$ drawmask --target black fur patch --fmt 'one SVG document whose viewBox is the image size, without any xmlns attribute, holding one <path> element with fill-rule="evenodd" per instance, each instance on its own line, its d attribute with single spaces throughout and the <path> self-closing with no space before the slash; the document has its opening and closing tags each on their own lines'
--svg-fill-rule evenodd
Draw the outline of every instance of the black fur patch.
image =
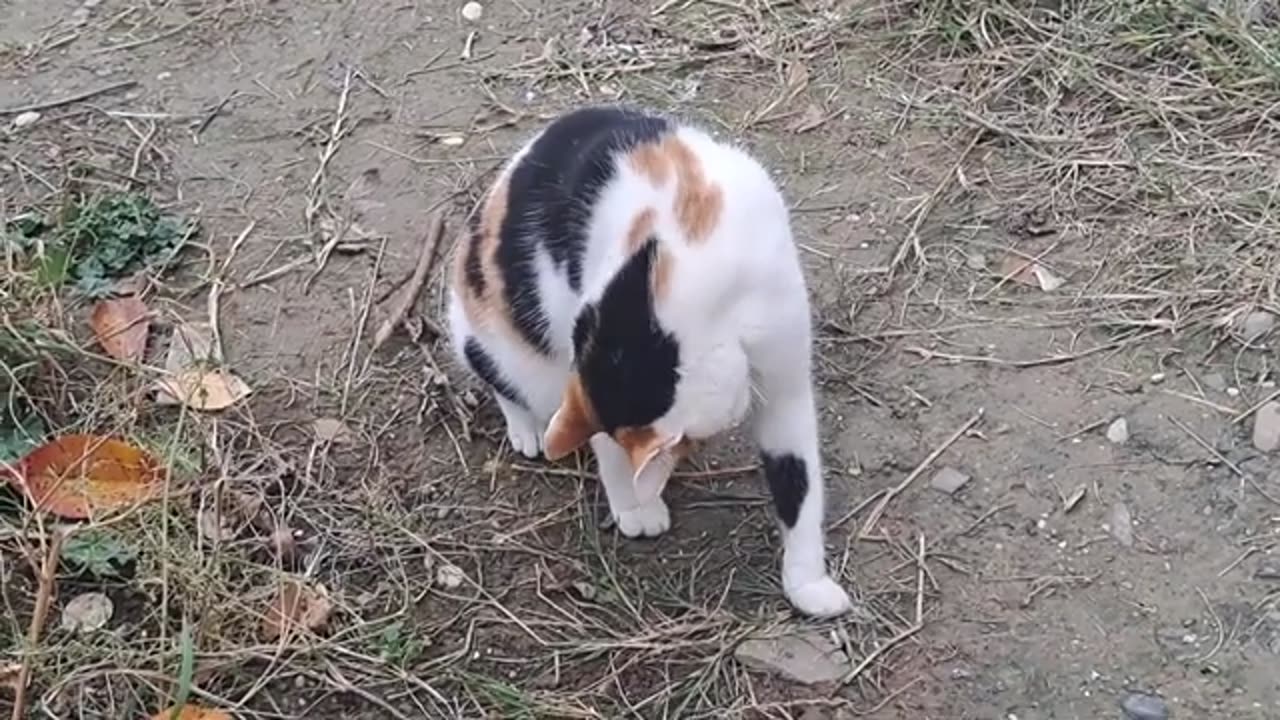
<svg viewBox="0 0 1280 720">
<path fill-rule="evenodd" d="M 495 362 L 484 350 L 474 337 L 468 337 L 464 344 L 464 354 L 468 364 L 475 374 L 488 385 L 500 396 L 513 403 L 527 409 L 528 405 L 511 384 L 504 379 Z"/>
<path fill-rule="evenodd" d="M 775 456 L 762 452 L 762 462 L 766 479 L 770 489 L 778 516 L 788 528 L 794 528 L 797 522 L 801 506 L 808 492 L 807 466 L 804 460 L 792 454 Z"/>
<path fill-rule="evenodd" d="M 556 267 L 565 269 L 572 291 L 580 291 L 587 225 L 602 188 L 617 175 L 616 154 L 658 140 L 672 129 L 667 119 L 620 107 L 591 107 L 570 112 L 551 122 L 511 173 L 508 188 L 508 208 L 503 222 L 497 259 L 505 280 L 505 296 L 515 327 L 532 346 L 547 355 L 552 351 L 547 322 L 536 287 L 535 253 L 539 245 L 547 251 Z"/>
<path fill-rule="evenodd" d="M 606 433 L 621 427 L 645 426 L 668 412 L 674 402 L 680 356 L 679 346 L 674 336 L 661 328 L 655 315 L 650 283 L 651 269 L 657 257 L 657 240 L 652 238 L 622 266 L 606 287 L 600 300 L 594 305 L 588 305 L 579 315 L 574 327 L 575 364 L 598 418 Z"/>
</svg>

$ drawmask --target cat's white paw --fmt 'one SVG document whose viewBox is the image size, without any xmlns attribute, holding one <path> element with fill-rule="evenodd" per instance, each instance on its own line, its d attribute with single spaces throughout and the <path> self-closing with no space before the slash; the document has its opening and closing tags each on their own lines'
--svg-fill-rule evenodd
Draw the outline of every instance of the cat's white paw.
<svg viewBox="0 0 1280 720">
<path fill-rule="evenodd" d="M 508 421 L 507 428 L 508 441 L 515 451 L 531 459 L 538 457 L 542 449 L 542 434 L 530 423 Z"/>
<path fill-rule="evenodd" d="M 623 535 L 630 538 L 643 537 L 656 537 L 669 529 L 671 524 L 669 509 L 664 501 L 659 497 L 644 505 L 622 511 L 615 512 L 614 516 L 619 530 Z"/>
<path fill-rule="evenodd" d="M 853 607 L 847 592 L 828 576 L 823 577 L 793 586 L 784 587 L 785 594 L 793 606 L 802 613 L 811 617 L 822 618 L 834 617 L 848 611 Z"/>
</svg>

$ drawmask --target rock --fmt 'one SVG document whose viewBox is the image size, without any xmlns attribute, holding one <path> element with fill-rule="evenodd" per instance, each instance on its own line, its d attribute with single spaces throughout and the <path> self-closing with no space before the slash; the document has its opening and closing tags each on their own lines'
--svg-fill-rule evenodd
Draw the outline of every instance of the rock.
<svg viewBox="0 0 1280 720">
<path fill-rule="evenodd" d="M 1110 518 L 1110 534 L 1122 545 L 1126 547 L 1132 547 L 1134 542 L 1131 513 L 1124 502 L 1118 502 L 1113 505 Z"/>
<path fill-rule="evenodd" d="M 1170 717 L 1167 705 L 1164 700 L 1157 696 L 1148 694 L 1135 692 L 1127 696 L 1121 703 L 1121 707 L 1125 716 L 1129 720 L 1166 720 Z"/>
<path fill-rule="evenodd" d="M 1254 576 L 1256 580 L 1273 581 L 1280 581 L 1280 562 L 1268 562 L 1259 566 L 1255 572 Z"/>
<path fill-rule="evenodd" d="M 1270 313 L 1263 311 L 1255 311 L 1247 315 L 1241 323 L 1241 330 L 1242 334 L 1246 340 L 1251 342 L 1261 337 L 1273 329 L 1275 322 L 1275 316 Z"/>
<path fill-rule="evenodd" d="M 1254 446 L 1259 450 L 1265 452 L 1270 452 L 1280 448 L 1280 402 L 1270 401 L 1259 408 L 1254 417 L 1253 437 L 1252 438 Z"/>
<path fill-rule="evenodd" d="M 41 113 L 34 111 L 28 111 L 20 114 L 15 117 L 12 122 L 14 129 L 22 129 L 30 126 L 37 122 L 41 117 Z"/>
<path fill-rule="evenodd" d="M 1227 390 L 1227 382 L 1222 373 L 1215 372 L 1211 372 L 1204 375 L 1203 380 L 1204 384 L 1215 391 L 1221 392 Z"/>
<path fill-rule="evenodd" d="M 984 270 L 987 266 L 987 259 L 982 253 L 974 253 L 966 257 L 966 266 L 972 270 Z"/>
<path fill-rule="evenodd" d="M 63 611 L 61 619 L 61 626 L 64 630 L 81 633 L 99 629 L 105 627 L 113 614 L 114 608 L 112 601 L 103 594 L 91 592 L 79 595 L 69 601 Z"/>
<path fill-rule="evenodd" d="M 1125 444 L 1129 438 L 1129 432 L 1126 418 L 1121 417 L 1111 423 L 1106 432 L 1106 437 L 1111 443 L 1119 445 Z"/>
<path fill-rule="evenodd" d="M 478 2 L 467 2 L 461 9 L 462 18 L 470 22 L 476 22 L 480 20 L 483 14 L 483 6 Z"/>
<path fill-rule="evenodd" d="M 436 574 L 436 584 L 445 589 L 455 589 L 461 586 L 465 577 L 463 571 L 459 568 L 450 564 L 445 564 L 438 568 Z"/>
<path fill-rule="evenodd" d="M 931 487 L 948 494 L 953 494 L 970 481 L 970 476 L 952 467 L 943 467 L 934 475 L 931 481 Z"/>
<path fill-rule="evenodd" d="M 744 640 L 734 650 L 735 659 L 750 669 L 771 673 L 802 684 L 809 685 L 838 681 L 849 671 L 849 661 L 845 653 L 828 638 L 814 631 L 800 631 L 794 634 L 768 638 L 756 638 Z"/>
</svg>

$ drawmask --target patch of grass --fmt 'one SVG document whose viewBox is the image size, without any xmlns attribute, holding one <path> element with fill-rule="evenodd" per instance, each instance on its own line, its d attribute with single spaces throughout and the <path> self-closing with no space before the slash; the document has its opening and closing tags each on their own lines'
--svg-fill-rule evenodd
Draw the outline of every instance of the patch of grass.
<svg viewBox="0 0 1280 720">
<path fill-rule="evenodd" d="M 69 281 L 84 297 L 95 298 L 110 294 L 114 281 L 151 266 L 170 261 L 195 231 L 195 224 L 185 219 L 165 214 L 149 197 L 135 192 L 115 192 L 83 198 L 69 205 L 61 218 L 49 218 L 29 210 L 7 224 L 6 241 L 18 250 L 33 254 L 36 275 L 43 285 L 54 289 Z"/>
<path fill-rule="evenodd" d="M 888 36 L 895 69 L 919 87 L 909 112 L 977 147 L 960 170 L 984 176 L 982 187 L 949 191 L 948 204 L 974 207 L 960 223 L 985 230 L 981 242 L 1020 245 L 1032 257 L 1053 246 L 1045 261 L 1070 274 L 1070 306 L 1059 306 L 1054 297 L 1018 297 L 1019 305 L 1051 307 L 1058 320 L 1072 319 L 1132 337 L 1147 331 L 1195 331 L 1233 327 L 1232 318 L 1253 307 L 1275 307 L 1274 258 L 1280 247 L 1273 160 L 1280 152 L 1280 126 L 1270 118 L 1280 83 L 1280 5 L 1175 1 L 986 3 L 926 0 L 893 4 Z M 961 248 L 956 232 L 939 232 L 925 247 L 925 266 L 950 267 L 933 261 Z M 979 293 L 986 302 L 1007 303 L 1014 288 L 996 279 Z M 1019 217 L 1041 217 L 1049 235 L 1019 231 Z M 996 231 L 1013 226 L 1011 238 Z"/>
</svg>

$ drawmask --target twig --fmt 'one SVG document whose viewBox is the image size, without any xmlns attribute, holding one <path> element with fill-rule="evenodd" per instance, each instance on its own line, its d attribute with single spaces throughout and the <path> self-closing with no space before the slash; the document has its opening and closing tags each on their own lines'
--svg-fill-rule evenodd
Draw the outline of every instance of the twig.
<svg viewBox="0 0 1280 720">
<path fill-rule="evenodd" d="M 24 717 L 27 691 L 31 673 L 31 663 L 40 639 L 54 591 L 54 581 L 64 535 L 63 531 L 55 530 L 51 535 L 41 567 L 37 594 L 27 637 L 27 647 L 23 657 L 18 677 L 11 720 L 20 720 Z"/>
<path fill-rule="evenodd" d="M 1280 498 L 1276 498 L 1263 489 L 1252 476 L 1227 458 L 1214 447 L 1189 427 L 1177 419 L 1171 416 L 1167 418 L 1177 427 L 1189 436 L 1199 445 L 1227 467 L 1238 477 L 1252 486 L 1263 497 L 1274 504 L 1280 505 Z"/>
<path fill-rule="evenodd" d="M 376 352 L 390 337 L 414 304 L 424 286 L 432 266 L 445 227 L 443 213 L 436 211 L 433 215 L 430 227 L 421 247 L 417 264 L 409 281 L 404 288 L 401 295 L 392 307 L 390 314 L 375 334 L 372 352 Z"/>
<path fill-rule="evenodd" d="M 872 530 L 884 512 L 888 504 L 898 495 L 903 492 L 944 452 L 971 428 L 983 417 L 985 410 L 981 408 L 973 416 L 940 445 L 929 454 L 900 484 L 886 493 L 873 510 L 859 533 L 859 539 L 868 539 Z"/>
<path fill-rule="evenodd" d="M 119 50 L 133 49 L 171 37 L 181 32 L 205 17 L 209 11 L 205 11 L 198 14 L 186 22 L 175 27 L 149 37 L 127 42 L 95 49 L 88 53 L 91 56 L 103 54 Z"/>
<path fill-rule="evenodd" d="M 38 102 L 26 105 L 4 108 L 0 108 L 0 116 L 14 114 L 51 109 L 83 101 L 101 95 L 136 86 L 137 81 L 129 80 L 78 93 L 61 99 Z"/>
<path fill-rule="evenodd" d="M 1261 400 L 1244 411 L 1235 416 L 1231 422 L 1233 425 L 1238 424 L 1252 415 L 1265 405 L 1270 402 L 1280 397 L 1280 390 L 1276 390 L 1269 394 Z"/>
<path fill-rule="evenodd" d="M 899 266 L 905 261 L 909 252 L 915 256 L 916 260 L 923 263 L 925 259 L 923 249 L 920 244 L 919 231 L 942 195 L 950 186 L 954 178 L 958 176 L 961 166 L 975 147 L 985 131 L 976 131 L 973 136 L 952 167 L 929 195 L 916 207 L 914 219 L 906 237 L 900 245 L 889 264 L 889 273 L 891 278 Z"/>
</svg>

